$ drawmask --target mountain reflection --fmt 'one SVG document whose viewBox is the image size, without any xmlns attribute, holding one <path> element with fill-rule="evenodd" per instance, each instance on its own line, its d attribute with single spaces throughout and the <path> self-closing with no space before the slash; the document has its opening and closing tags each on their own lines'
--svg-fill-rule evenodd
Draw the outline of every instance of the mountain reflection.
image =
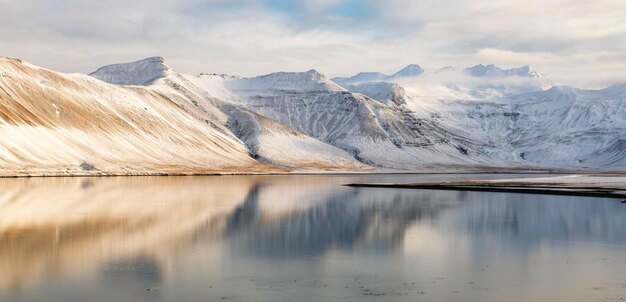
<svg viewBox="0 0 626 302">
<path fill-rule="evenodd" d="M 475 191 L 472 195 L 472 200 L 480 200 L 480 202 L 471 202 L 461 211 L 457 211 L 450 214 L 441 227 L 468 234 L 476 240 L 489 236 L 493 239 L 494 235 L 500 241 L 507 241 L 521 250 L 533 248 L 547 242 L 593 242 L 605 244 L 626 244 L 626 206 L 615 199 L 608 199 L 584 197 L 570 197 L 538 195 L 479 193 Z"/>
<path fill-rule="evenodd" d="M 297 256 L 308 256 L 320 254 L 329 249 L 336 248 L 350 249 L 356 246 L 382 252 L 401 247 L 407 227 L 421 218 L 434 219 L 441 210 L 447 208 L 451 204 L 434 202 L 433 197 L 439 194 L 419 196 L 410 191 L 387 191 L 384 195 L 374 196 L 372 190 L 352 189 L 347 192 L 331 196 L 321 201 L 314 207 L 270 220 L 264 220 L 257 210 L 255 199 L 247 200 L 248 206 L 239 209 L 237 218 L 245 217 L 246 223 L 233 223 L 232 226 L 244 226 L 245 231 L 231 241 L 236 246 L 235 251 L 256 256 L 274 257 Z"/>
<path fill-rule="evenodd" d="M 308 176 L 225 176 L 219 177 L 69 178 L 3 179 L 0 190 L 0 290 L 9 288 L 18 290 L 40 281 L 63 276 L 79 276 L 94 271 L 102 283 L 118 287 L 124 283 L 133 284 L 148 288 L 164 283 L 177 263 L 184 262 L 187 255 L 216 246 L 210 253 L 228 252 L 234 257 L 257 259 L 319 256 L 334 250 L 366 251 L 393 258 L 393 252 L 404 249 L 409 228 L 428 228 L 436 230 L 428 234 L 448 239 L 467 236 L 471 239 L 465 250 L 459 246 L 455 253 L 480 253 L 487 247 L 486 240 L 495 240 L 524 254 L 546 241 L 571 240 L 617 244 L 626 244 L 626 206 L 602 199 L 470 192 L 349 188 L 338 185 L 356 179 L 350 177 Z"/>
<path fill-rule="evenodd" d="M 127 263 L 141 257 L 153 258 L 153 266 L 159 266 L 160 262 L 175 259 L 177 255 L 193 245 L 192 234 L 201 226 L 208 225 L 212 226 L 212 233 L 203 235 L 219 238 L 225 226 L 225 218 L 246 195 L 250 188 L 259 181 L 254 177 L 248 178 L 146 178 L 105 178 L 91 179 L 67 178 L 4 179 L 0 191 L 0 282 L 0 288 L 20 288 L 29 282 L 59 275 L 72 275 L 116 263 Z"/>
<path fill-rule="evenodd" d="M 251 188 L 241 206 L 237 207 L 227 218 L 227 226 L 226 233 L 230 233 L 237 232 L 244 230 L 252 226 L 256 223 L 258 219 L 260 214 L 259 207 L 259 196 L 261 188 L 261 185 L 256 185 Z"/>
</svg>

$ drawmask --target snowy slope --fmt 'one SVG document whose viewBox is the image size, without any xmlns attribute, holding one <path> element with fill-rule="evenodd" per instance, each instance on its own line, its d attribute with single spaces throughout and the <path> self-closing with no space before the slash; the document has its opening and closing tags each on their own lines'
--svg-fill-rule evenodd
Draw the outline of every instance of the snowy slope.
<svg viewBox="0 0 626 302">
<path fill-rule="evenodd" d="M 236 106 L 225 106 L 225 110 L 231 117 L 230 126 L 240 139 L 244 141 L 253 156 L 263 162 L 286 167 L 300 169 L 327 170 L 335 170 L 339 168 L 347 170 L 368 170 L 367 166 L 357 161 L 348 153 L 331 145 L 322 142 L 275 121 Z"/>
<path fill-rule="evenodd" d="M 276 91 L 314 92 L 319 91 L 345 91 L 341 87 L 333 83 L 314 70 L 302 73 L 280 73 L 254 78 L 239 78 L 222 75 L 206 74 L 195 76 L 181 74 L 169 67 L 161 60 L 152 62 L 168 70 L 166 74 L 146 84 L 149 88 L 175 100 L 180 107 L 193 114 L 194 110 L 208 114 L 218 123 L 243 142 L 250 156 L 263 163 L 289 169 L 330 170 L 359 170 L 371 168 L 357 161 L 346 151 L 320 141 L 282 124 L 251 111 L 242 105 L 240 97 L 231 91 L 236 91 L 244 96 L 250 91 L 270 94 Z M 136 64 L 145 65 L 146 60 L 116 66 L 124 65 L 131 69 Z M 149 70 L 160 70 L 158 66 L 145 68 Z M 119 82 L 117 78 L 107 77 L 113 82 Z"/>
<path fill-rule="evenodd" d="M 256 78 L 228 81 L 226 85 L 242 104 L 252 111 L 334 146 L 351 153 L 355 159 L 375 167 L 394 168 L 415 168 L 439 164 L 478 164 L 471 154 L 465 154 L 465 148 L 457 143 L 451 143 L 444 138 L 445 134 L 427 121 L 417 120 L 408 112 L 393 102 L 385 104 L 359 93 L 352 93 L 336 87 L 333 82 L 321 75 L 310 76 L 310 72 L 288 74 L 284 73 L 272 74 Z M 271 90 L 257 83 L 274 78 L 280 79 L 281 87 L 273 86 Z M 316 89 L 294 89 L 294 87 L 314 87 Z M 302 78 L 310 79 L 311 83 L 301 83 Z"/>
<path fill-rule="evenodd" d="M 349 91 L 364 94 L 388 105 L 395 104 L 422 124 L 422 131 L 430 127 L 429 137 L 439 137 L 465 149 L 470 155 L 475 154 L 472 159 L 487 165 L 510 164 L 539 167 L 624 169 L 626 165 L 626 115 L 625 106 L 626 90 L 623 85 L 616 85 L 603 90 L 582 90 L 569 87 L 553 87 L 548 78 L 528 66 L 504 70 L 494 65 L 478 65 L 461 71 L 449 67 L 431 74 L 421 74 L 416 77 L 394 80 L 392 85 L 389 80 L 347 83 L 343 85 Z M 403 102 L 391 102 L 394 95 Z"/>
<path fill-rule="evenodd" d="M 621 148 L 626 140 L 626 93 L 614 93 L 615 90 L 584 90 L 558 86 L 545 91 L 534 92 L 491 100 L 427 100 L 418 97 L 414 98 L 409 97 L 408 107 L 419 116 L 432 120 L 448 131 L 471 142 L 471 148 L 487 154 L 491 158 L 537 166 L 558 167 L 583 167 L 622 168 L 626 167 L 626 156 Z"/>
<path fill-rule="evenodd" d="M 132 174 L 159 173 L 203 173 L 208 172 L 251 171 L 262 166 L 248 155 L 245 146 L 225 128 L 214 122 L 211 116 L 197 110 L 192 114 L 182 109 L 172 100 L 152 90 L 138 87 L 123 87 L 107 84 L 88 76 L 76 74 L 66 75 L 49 71 L 18 60 L 0 58 L 0 152 L 0 175 Z"/>
<path fill-rule="evenodd" d="M 183 108 L 195 108 L 210 115 L 213 119 L 228 129 L 245 144 L 251 156 L 264 163 L 293 168 L 336 169 L 351 170 L 368 168 L 364 163 L 374 167 L 393 168 L 412 168 L 443 163 L 452 164 L 475 162 L 462 152 L 465 148 L 449 143 L 433 129 L 422 130 L 407 112 L 392 105 L 385 105 L 361 94 L 348 92 L 315 70 L 299 73 L 277 73 L 251 78 L 242 78 L 205 74 L 197 76 L 183 75 L 169 68 L 167 75 L 150 82 L 147 87 L 174 100 Z"/>
<path fill-rule="evenodd" d="M 391 82 L 364 82 L 366 83 L 350 84 L 345 84 L 343 87 L 352 92 L 360 93 L 379 101 L 384 102 L 388 102 L 392 98 L 393 90 L 400 86 L 396 84 Z"/>
<path fill-rule="evenodd" d="M 211 114 L 244 143 L 251 155 L 263 162 L 290 167 L 333 167 L 359 167 L 359 162 L 373 167 L 399 169 L 416 169 L 423 167 L 444 166 L 601 168 L 606 169 L 623 167 L 624 121 L 623 101 L 624 91 L 619 85 L 602 91 L 585 91 L 562 87 L 546 90 L 543 76 L 529 67 L 502 69 L 494 65 L 480 65 L 460 71 L 450 68 L 426 75 L 418 65 L 411 65 L 392 76 L 382 76 L 376 73 L 362 73 L 350 79 L 357 83 L 340 86 L 315 70 L 298 73 L 281 72 L 252 78 L 242 78 L 204 74 L 196 77 L 177 73 L 170 69 L 164 77 L 151 83 L 152 88 L 188 101 L 189 105 Z"/>
</svg>

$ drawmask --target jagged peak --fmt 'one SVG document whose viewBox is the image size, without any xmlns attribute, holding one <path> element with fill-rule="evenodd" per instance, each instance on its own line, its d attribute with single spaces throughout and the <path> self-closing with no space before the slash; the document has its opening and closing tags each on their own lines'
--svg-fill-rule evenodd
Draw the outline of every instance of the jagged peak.
<svg viewBox="0 0 626 302">
<path fill-rule="evenodd" d="M 359 72 L 359 73 L 355 75 L 355 77 L 368 76 L 386 76 L 385 74 L 378 72 Z"/>
<path fill-rule="evenodd" d="M 237 82 L 240 83 L 234 83 L 234 87 L 239 88 L 251 88 L 255 90 L 278 90 L 301 91 L 326 90 L 339 91 L 343 91 L 344 89 L 333 82 L 324 75 L 315 69 L 313 69 L 303 72 L 278 72 L 250 78 L 244 78 Z"/>
<path fill-rule="evenodd" d="M 464 71 L 474 76 L 488 76 L 490 72 L 499 71 L 503 70 L 501 69 L 494 64 L 490 64 L 486 65 L 482 64 L 477 64 L 477 65 L 464 69 Z"/>
<path fill-rule="evenodd" d="M 439 69 L 434 73 L 448 72 L 457 70 L 456 69 L 453 65 L 448 65 L 446 66 L 445 66 Z"/>
<path fill-rule="evenodd" d="M 324 75 L 315 69 L 311 69 L 305 72 L 307 74 L 324 76 Z"/>
<path fill-rule="evenodd" d="M 540 73 L 535 69 L 531 66 L 529 65 L 524 66 L 522 67 L 525 68 L 526 71 L 529 76 L 537 78 L 545 76 L 541 73 Z"/>
<path fill-rule="evenodd" d="M 476 77 L 503 77 L 514 76 L 527 77 L 538 78 L 542 76 L 542 75 L 530 66 L 526 65 L 519 67 L 509 69 L 505 69 L 501 68 L 494 64 L 490 64 L 486 65 L 482 64 L 480 64 L 464 69 L 464 72 Z"/>
<path fill-rule="evenodd" d="M 99 68 L 95 71 L 89 74 L 91 76 L 112 84 L 123 85 L 148 85 L 160 78 L 166 77 L 171 69 L 165 62 L 164 58 L 159 56 L 155 56 L 132 62 L 107 65 Z"/>
<path fill-rule="evenodd" d="M 408 65 L 392 75 L 391 77 L 393 78 L 402 77 L 411 77 L 418 76 L 424 73 L 424 69 L 420 66 L 416 64 L 410 64 Z"/>
<path fill-rule="evenodd" d="M 348 77 L 336 77 L 332 79 L 335 82 L 343 85 L 348 84 L 354 84 L 367 82 L 378 81 L 382 81 L 389 77 L 383 73 L 377 72 L 360 72 L 354 76 Z"/>
</svg>

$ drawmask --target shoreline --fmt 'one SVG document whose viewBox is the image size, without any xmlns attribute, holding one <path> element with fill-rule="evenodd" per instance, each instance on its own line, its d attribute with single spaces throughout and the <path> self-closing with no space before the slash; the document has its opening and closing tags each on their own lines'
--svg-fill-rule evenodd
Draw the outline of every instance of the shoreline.
<svg viewBox="0 0 626 302">
<path fill-rule="evenodd" d="M 458 167 L 460 168 L 440 169 L 429 170 L 425 169 L 413 171 L 411 170 L 398 170 L 388 169 L 356 171 L 352 170 L 292 170 L 256 171 L 252 170 L 248 171 L 218 171 L 196 172 L 161 172 L 153 171 L 122 173 L 96 171 L 84 173 L 57 173 L 53 172 L 47 173 L 28 173 L 0 174 L 0 179 L 17 178 L 59 178 L 66 177 L 70 178 L 75 177 L 183 177 L 206 176 L 222 176 L 245 175 L 255 176 L 260 175 L 407 175 L 411 174 L 420 175 L 434 174 L 435 175 L 458 174 L 515 174 L 519 175 L 536 174 L 565 175 L 595 175 L 626 176 L 626 171 L 612 171 L 598 170 L 590 171 L 586 170 L 550 169 L 533 168 L 523 169 L 512 169 L 510 170 L 497 168 L 477 168 L 475 169 Z"/>
<path fill-rule="evenodd" d="M 626 199 L 626 175 L 622 173 L 611 174 L 601 173 L 584 174 L 541 178 L 526 178 L 502 180 L 478 180 L 447 182 L 415 183 L 358 183 L 344 184 L 349 187 L 380 188 L 410 189 L 439 190 L 471 191 L 534 194 L 553 195 L 599 197 L 622 199 Z"/>
<path fill-rule="evenodd" d="M 621 199 L 626 199 L 626 193 L 609 193 L 601 191 L 588 190 L 582 191 L 577 191 L 573 189 L 569 189 L 565 188 L 561 189 L 529 188 L 524 188 L 508 187 L 504 186 L 500 187 L 478 186 L 465 186 L 443 185 L 419 185 L 386 184 L 347 184 L 344 186 L 353 187 L 376 188 L 412 189 L 437 190 L 468 191 L 488 192 L 507 193 L 536 194 L 541 195 L 579 196 L 590 197 L 597 197 Z"/>
</svg>

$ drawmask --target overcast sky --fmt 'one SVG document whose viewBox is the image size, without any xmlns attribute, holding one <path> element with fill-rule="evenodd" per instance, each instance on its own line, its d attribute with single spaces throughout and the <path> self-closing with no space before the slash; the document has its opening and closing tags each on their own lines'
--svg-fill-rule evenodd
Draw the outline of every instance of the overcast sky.
<svg viewBox="0 0 626 302">
<path fill-rule="evenodd" d="M 427 69 L 436 69 L 449 64 L 461 68 L 481 63 L 494 63 L 503 67 L 531 65 L 559 83 L 590 87 L 626 81 L 626 0 L 480 0 L 179 0 L 175 1 L 129 0 L 0 0 L 0 56 L 15 57 L 56 70 L 66 72 L 89 72 L 102 65 L 135 60 L 150 56 L 164 56 L 168 64 L 179 71 L 188 73 L 213 72 L 247 76 L 279 71 L 302 71 L 314 68 L 330 76 L 349 75 L 361 71 L 378 71 L 390 73 L 410 63 L 416 63 Z"/>
</svg>

